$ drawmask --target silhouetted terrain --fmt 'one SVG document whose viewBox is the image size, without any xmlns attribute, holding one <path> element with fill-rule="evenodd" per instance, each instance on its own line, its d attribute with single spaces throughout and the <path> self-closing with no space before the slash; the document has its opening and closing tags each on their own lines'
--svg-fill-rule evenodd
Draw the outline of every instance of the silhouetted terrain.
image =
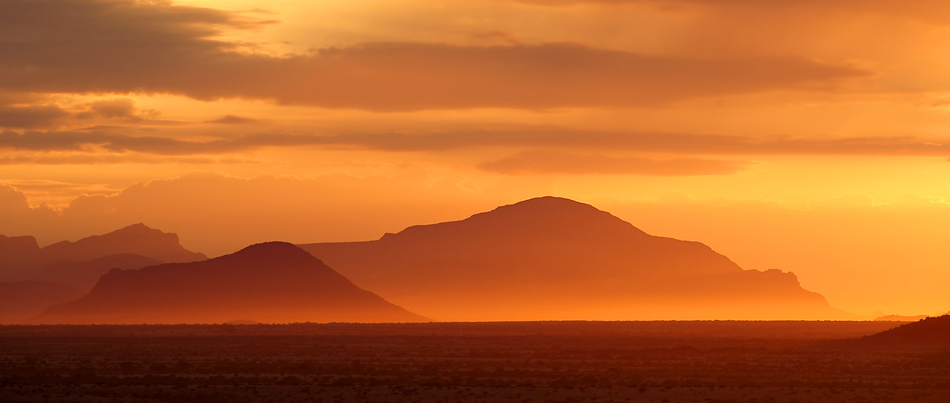
<svg viewBox="0 0 950 403">
<path fill-rule="evenodd" d="M 62 303 L 80 298 L 84 293 L 72 287 L 59 283 L 35 281 L 21 281 L 23 282 L 0 283 L 0 324 L 7 323 L 18 323 L 41 312 L 49 306 Z"/>
<path fill-rule="evenodd" d="M 205 255 L 186 250 L 180 244 L 177 234 L 171 233 L 165 233 L 159 230 L 150 228 L 142 224 L 135 224 L 106 234 L 88 237 L 75 242 L 64 241 L 50 245 L 39 250 L 42 259 L 51 263 L 67 260 L 80 261 L 86 261 L 117 254 L 135 254 L 151 258 L 161 262 L 171 263 L 198 261 L 208 259 Z"/>
<path fill-rule="evenodd" d="M 938 317 L 930 317 L 914 322 L 908 323 L 890 330 L 862 338 L 853 342 L 854 346 L 905 350 L 926 349 L 950 349 L 950 314 Z"/>
<path fill-rule="evenodd" d="M 873 320 L 878 321 L 914 321 L 923 319 L 929 316 L 925 315 L 911 316 L 899 315 L 887 315 L 883 316 L 877 317 Z"/>
<path fill-rule="evenodd" d="M 131 270 L 164 263 L 156 259 L 134 254 L 115 254 L 88 261 L 61 261 L 50 265 L 34 276 L 34 279 L 53 282 L 59 282 L 79 290 L 84 294 L 89 292 L 98 281 L 101 276 L 113 269 L 122 269 Z"/>
<path fill-rule="evenodd" d="M 172 401 L 177 402 L 591 402 L 740 402 L 744 403 L 945 402 L 950 390 L 950 348 L 915 351 L 828 349 L 829 342 L 872 334 L 900 324 L 893 322 L 548 322 L 486 323 L 86 326 L 0 326 L 0 402 Z"/>
<path fill-rule="evenodd" d="M 25 268 L 32 266 L 37 259 L 40 252 L 40 249 L 35 239 L 31 236 L 26 236 L 8 237 L 0 234 L 0 278 L 5 279 L 9 276 Z"/>
<path fill-rule="evenodd" d="M 386 301 L 374 294 L 354 286 L 351 282 L 300 248 L 288 243 L 272 242 L 249 246 L 236 253 L 200 262 L 163 264 L 136 270 L 113 270 L 104 275 L 88 295 L 76 301 L 52 307 L 42 314 L 29 320 L 30 323 L 220 323 L 235 320 L 251 320 L 265 322 L 407 322 L 427 320 Z"/>
<path fill-rule="evenodd" d="M 8 281 L 1 286 L 12 291 L 0 297 L 0 323 L 18 323 L 41 312 L 52 305 L 76 299 L 87 293 L 103 275 L 113 268 L 136 269 L 165 262 L 188 262 L 206 260 L 206 255 L 189 251 L 181 246 L 177 235 L 150 228 L 142 224 L 135 224 L 106 234 L 88 237 L 75 242 L 64 241 L 41 248 L 32 236 L 7 237 L 0 235 L 0 281 Z"/>
<path fill-rule="evenodd" d="M 704 244 L 648 235 L 634 226 L 592 206 L 561 198 L 542 197 L 498 208 L 460 221 L 410 227 L 396 234 L 387 234 L 377 241 L 309 244 L 300 246 L 329 264 L 355 283 L 395 303 L 438 320 L 640 319 L 819 318 L 843 317 L 844 313 L 830 308 L 823 296 L 803 289 L 794 274 L 773 270 L 764 271 L 745 270 Z"/>
<path fill-rule="evenodd" d="M 189 251 L 181 246 L 177 235 L 150 228 L 142 224 L 135 224 L 106 234 L 87 237 L 75 242 L 63 241 L 40 248 L 34 238 L 30 236 L 10 237 L 0 236 L 0 280 L 26 280 L 33 279 L 44 269 L 55 263 L 68 262 L 87 262 L 113 255 L 130 254 L 142 256 L 156 261 L 165 263 L 198 261 L 207 259 L 206 255 Z"/>
</svg>

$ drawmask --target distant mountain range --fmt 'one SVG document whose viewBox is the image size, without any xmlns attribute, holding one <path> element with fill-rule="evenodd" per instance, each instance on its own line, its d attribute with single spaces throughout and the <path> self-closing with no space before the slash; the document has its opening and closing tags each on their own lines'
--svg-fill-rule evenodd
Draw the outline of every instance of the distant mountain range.
<svg viewBox="0 0 950 403">
<path fill-rule="evenodd" d="M 290 243 L 272 242 L 249 246 L 236 253 L 200 262 L 163 264 L 135 270 L 114 269 L 102 277 L 89 294 L 75 301 L 51 307 L 26 323 L 73 324 L 109 323 L 116 324 L 163 323 L 222 323 L 232 321 L 287 322 L 416 322 L 429 320 L 390 303 L 370 292 L 359 288 L 315 257 Z"/>
<path fill-rule="evenodd" d="M 40 248 L 32 237 L 0 237 L 0 290 L 0 323 L 16 323 L 30 317 L 29 323 L 183 323 L 266 322 L 411 322 L 431 319 L 445 321 L 698 319 L 842 319 L 851 316 L 830 307 L 823 296 L 802 288 L 794 274 L 775 270 L 745 270 L 702 243 L 653 236 L 608 213 L 568 199 L 542 196 L 453 222 L 414 226 L 375 241 L 294 245 L 277 242 L 254 245 L 233 254 L 211 259 L 181 247 L 177 235 L 136 224 L 110 233 Z"/>
<path fill-rule="evenodd" d="M 32 236 L 7 237 L 0 235 L 0 323 L 17 323 L 41 312 L 50 306 L 79 298 L 90 291 L 102 275 L 115 268 L 136 269 L 166 262 L 187 262 L 205 260 L 206 255 L 189 251 L 181 246 L 177 235 L 150 228 L 142 224 L 136 224 L 106 234 L 88 237 L 75 242 L 64 241 L 40 248 Z"/>
<path fill-rule="evenodd" d="M 23 281 L 8 283 L 0 283 L 0 324 L 16 324 L 28 318 L 41 312 L 51 306 L 80 298 L 85 294 L 78 290 L 62 283 L 34 281 Z"/>
<path fill-rule="evenodd" d="M 580 319 L 593 320 L 666 319 L 822 319 L 847 317 L 843 312 L 829 307 L 825 297 L 802 288 L 794 274 L 773 270 L 745 270 L 702 243 L 652 236 L 614 216 L 591 206 L 563 198 L 541 197 L 502 207 L 458 221 L 410 227 L 396 234 L 386 234 L 377 241 L 309 244 L 299 246 L 330 265 L 358 285 L 412 311 L 443 321 L 540 320 Z"/>
<path fill-rule="evenodd" d="M 8 237 L 0 235 L 0 281 L 23 280 L 33 279 L 52 264 L 59 264 L 61 267 L 68 262 L 87 262 L 113 255 L 136 255 L 165 263 L 198 261 L 208 259 L 204 254 L 189 251 L 180 245 L 177 235 L 150 228 L 142 224 L 135 224 L 106 234 L 87 237 L 75 242 L 63 241 L 40 248 L 33 236 Z"/>
</svg>

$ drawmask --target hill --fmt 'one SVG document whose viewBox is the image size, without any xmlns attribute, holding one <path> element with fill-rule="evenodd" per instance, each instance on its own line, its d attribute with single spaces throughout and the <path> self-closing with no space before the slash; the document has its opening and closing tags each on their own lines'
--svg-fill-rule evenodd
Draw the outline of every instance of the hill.
<svg viewBox="0 0 950 403">
<path fill-rule="evenodd" d="M 528 320 L 725 319 L 812 319 L 839 318 L 845 314 L 829 307 L 823 296 L 803 289 L 794 274 L 773 270 L 745 270 L 702 243 L 652 236 L 608 213 L 582 203 L 555 197 L 541 197 L 502 207 L 458 221 L 410 227 L 396 234 L 386 234 L 377 241 L 305 244 L 300 247 L 331 265 L 357 284 L 409 309 L 439 320 Z"/>
<path fill-rule="evenodd" d="M 41 312 L 50 306 L 79 298 L 90 290 L 103 274 L 114 268 L 136 269 L 165 262 L 185 262 L 205 260 L 206 255 L 189 251 L 180 245 L 177 235 L 150 228 L 142 224 L 135 224 L 106 234 L 87 237 L 74 242 L 64 241 L 40 248 L 33 236 L 6 237 L 0 234 L 0 281 L 5 281 L 0 288 L 0 324 L 18 323 Z"/>
<path fill-rule="evenodd" d="M 163 264 L 136 270 L 113 270 L 103 276 L 88 295 L 78 300 L 52 307 L 27 323 L 70 324 L 108 323 L 115 324 L 159 323 L 221 323 L 237 320 L 251 320 L 261 322 L 412 322 L 427 320 L 386 301 L 371 292 L 359 288 L 319 260 L 292 244 L 273 242 L 249 246 L 236 253 L 200 262 Z"/>
<path fill-rule="evenodd" d="M 848 342 L 849 346 L 871 348 L 906 349 L 933 349 L 950 350 L 950 314 L 937 317 L 928 317 L 915 322 L 905 324 L 895 328 Z"/>
<path fill-rule="evenodd" d="M 123 253 L 111 255 L 88 261 L 75 261 L 67 260 L 54 263 L 37 273 L 33 278 L 40 281 L 58 282 L 79 290 L 84 294 L 89 292 L 98 281 L 100 277 L 113 269 L 138 269 L 163 263 L 155 259 L 134 254 Z"/>
</svg>

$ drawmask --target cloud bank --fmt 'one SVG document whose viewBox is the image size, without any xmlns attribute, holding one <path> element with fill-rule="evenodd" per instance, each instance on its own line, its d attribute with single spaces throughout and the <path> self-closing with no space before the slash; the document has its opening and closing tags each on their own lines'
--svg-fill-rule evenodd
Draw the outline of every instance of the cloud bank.
<svg viewBox="0 0 950 403">
<path fill-rule="evenodd" d="M 494 107 L 534 109 L 569 107 L 602 107 L 657 106 L 694 98 L 782 90 L 828 90 L 850 79 L 868 76 L 868 72 L 849 65 L 830 64 L 796 56 L 761 56 L 722 58 L 696 58 L 635 53 L 566 43 L 496 46 L 468 46 L 432 43 L 370 43 L 318 49 L 308 54 L 275 56 L 260 52 L 255 44 L 227 42 L 218 38 L 229 30 L 251 30 L 268 23 L 226 11 L 129 0 L 11 0 L 0 3 L 0 38 L 0 64 L 0 88 L 10 91 L 44 93 L 168 93 L 204 100 L 235 98 L 272 100 L 280 103 L 384 111 Z"/>
</svg>

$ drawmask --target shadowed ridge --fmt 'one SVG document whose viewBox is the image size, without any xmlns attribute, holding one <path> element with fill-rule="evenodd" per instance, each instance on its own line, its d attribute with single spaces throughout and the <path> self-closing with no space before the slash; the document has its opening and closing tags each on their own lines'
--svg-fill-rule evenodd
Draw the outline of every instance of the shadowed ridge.
<svg viewBox="0 0 950 403">
<path fill-rule="evenodd" d="M 113 269 L 138 269 L 164 263 L 155 259 L 135 254 L 124 253 L 106 256 L 89 261 L 61 261 L 48 266 L 33 277 L 35 280 L 55 282 L 59 282 L 75 288 L 84 294 L 90 291 L 102 275 Z"/>
<path fill-rule="evenodd" d="M 243 264 L 257 264 L 264 263 L 272 265 L 291 264 L 314 264 L 325 265 L 322 261 L 293 244 L 285 242 L 273 241 L 248 246 L 232 254 L 223 256 L 218 258 L 228 261 L 237 261 Z"/>
<path fill-rule="evenodd" d="M 925 347 L 946 350 L 950 350 L 950 314 L 937 317 L 928 317 L 915 322 L 905 324 L 889 330 L 859 339 L 849 341 L 852 346 L 870 348 L 887 348 L 908 349 Z"/>
<path fill-rule="evenodd" d="M 52 305 L 79 298 L 92 289 L 101 276 L 113 268 L 136 269 L 165 262 L 186 262 L 207 260 L 203 254 L 189 251 L 180 245 L 178 235 L 150 228 L 142 224 L 135 224 L 106 234 L 87 237 L 75 242 L 63 241 L 40 249 L 33 237 L 10 237 L 0 236 L 0 280 L 9 282 L 7 286 L 11 291 L 0 306 L 0 317 L 15 318 L 17 322 L 41 312 Z M 56 287 L 47 285 L 40 288 L 38 284 L 56 283 Z M 28 310 L 14 308 L 21 305 L 32 307 Z M 68 300 L 55 295 L 69 295 Z"/>
<path fill-rule="evenodd" d="M 200 262 L 161 264 L 136 270 L 111 270 L 103 276 L 88 295 L 76 301 L 52 307 L 45 312 L 31 319 L 27 323 L 68 323 L 77 324 L 100 323 L 128 324 L 143 323 L 219 323 L 245 318 L 261 322 L 415 322 L 427 320 L 386 301 L 374 294 L 360 288 L 313 256 L 291 244 L 283 242 L 269 242 L 250 246 L 232 254 Z"/>
<path fill-rule="evenodd" d="M 90 260 L 110 255 L 122 253 L 130 253 L 144 256 L 164 262 L 185 262 L 198 261 L 208 259 L 205 255 L 187 250 L 180 245 L 178 234 L 164 232 L 150 228 L 140 223 L 131 225 L 103 235 L 96 235 L 81 239 L 75 242 L 63 241 L 45 247 L 40 250 L 43 260 L 50 263 L 66 260 L 73 260 L 77 261 Z"/>
<path fill-rule="evenodd" d="M 7 258 L 23 254 L 29 254 L 38 252 L 40 248 L 39 247 L 36 240 L 33 236 L 15 236 L 11 237 L 0 235 L 0 258 Z"/>
<path fill-rule="evenodd" d="M 16 276 L 20 272 L 33 265 L 33 262 L 38 256 L 40 249 L 35 238 L 31 236 L 20 236 L 8 237 L 0 234 L 0 281 L 9 279 Z"/>
<path fill-rule="evenodd" d="M 794 274 L 777 271 L 747 271 L 702 243 L 652 236 L 611 214 L 584 203 L 551 196 L 530 199 L 477 214 L 463 220 L 410 227 L 395 234 L 388 234 L 376 241 L 300 245 L 304 249 L 328 263 L 356 283 L 406 308 L 440 320 L 571 320 L 682 319 L 820 319 L 843 317 L 842 312 L 831 309 L 823 296 L 803 289 Z"/>
<path fill-rule="evenodd" d="M 42 312 L 49 306 L 75 300 L 83 296 L 82 292 L 65 284 L 39 281 L 23 281 L 19 282 L 7 283 L 0 282 L 0 320 L 0 324 L 16 324 L 26 319 Z"/>
</svg>

